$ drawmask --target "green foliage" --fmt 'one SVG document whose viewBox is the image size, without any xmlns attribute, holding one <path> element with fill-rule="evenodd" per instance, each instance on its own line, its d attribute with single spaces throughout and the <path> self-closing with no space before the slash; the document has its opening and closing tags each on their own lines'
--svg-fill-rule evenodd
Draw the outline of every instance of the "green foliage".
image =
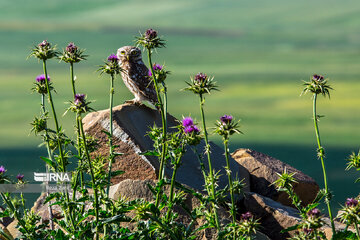
<svg viewBox="0 0 360 240">
<path fill-rule="evenodd" d="M 218 189 L 219 173 L 210 168 L 208 173 L 202 167 L 205 183 L 206 195 L 185 187 L 176 181 L 177 170 L 182 166 L 182 158 L 186 151 L 188 146 L 201 141 L 201 135 L 200 130 L 192 126 L 197 135 L 191 136 L 184 126 L 180 125 L 169 131 L 164 130 L 167 126 L 166 116 L 162 114 L 162 128 L 153 126 L 147 134 L 154 142 L 153 149 L 142 153 L 145 155 L 158 157 L 161 164 L 169 164 L 173 169 L 171 180 L 159 173 L 159 180 L 155 186 L 148 185 L 154 196 L 155 202 L 138 199 L 131 201 L 125 199 L 113 200 L 108 197 L 108 188 L 111 177 L 124 173 L 120 170 L 114 171 L 106 171 L 106 164 L 122 154 L 114 151 L 118 146 L 112 144 L 112 126 L 109 132 L 103 131 L 109 139 L 109 156 L 105 157 L 97 154 L 91 155 L 97 148 L 97 140 L 85 135 L 82 120 L 82 114 L 88 112 L 91 108 L 85 98 L 86 94 L 76 94 L 73 72 L 73 66 L 70 67 L 72 88 L 75 99 L 68 110 L 75 113 L 76 126 L 75 131 L 77 137 L 76 141 L 69 138 L 59 123 L 51 93 L 56 90 L 45 81 L 46 92 L 37 91 L 41 96 L 41 110 L 43 114 L 40 118 L 36 117 L 32 124 L 35 134 L 40 135 L 48 151 L 48 157 L 40 157 L 46 164 L 48 171 L 55 172 L 65 172 L 71 159 L 78 160 L 78 165 L 70 185 L 72 192 L 71 197 L 67 189 L 61 192 L 48 193 L 44 204 L 48 204 L 50 208 L 56 206 L 61 209 L 62 218 L 54 218 L 50 215 L 50 222 L 42 222 L 39 216 L 25 208 L 25 201 L 22 195 L 21 199 L 12 198 L 8 193 L 1 195 L 7 205 L 7 209 L 1 213 L 2 217 L 13 217 L 17 219 L 19 230 L 22 234 L 21 239 L 151 239 L 197 239 L 200 232 L 207 228 L 216 228 L 219 239 L 248 238 L 258 229 L 258 221 L 253 217 L 227 225 L 219 224 L 217 210 L 221 205 L 226 206 L 225 196 L 230 192 L 232 197 L 234 193 L 240 194 L 243 187 L 242 182 L 237 180 L 223 189 Z M 33 55 L 43 62 L 44 74 L 47 75 L 47 60 L 55 56 L 49 43 L 45 40 L 34 50 Z M 74 64 L 78 60 L 84 60 L 83 52 L 78 50 L 75 45 L 69 43 L 61 59 L 65 62 Z M 151 48 L 163 46 L 152 30 L 146 32 L 145 39 L 150 40 L 145 47 L 148 52 L 149 62 L 151 63 Z M 116 55 L 111 55 L 108 62 L 101 68 L 102 72 L 109 73 L 113 83 L 113 74 L 118 74 L 117 69 L 118 64 Z M 167 113 L 166 88 L 164 82 L 161 92 L 156 92 L 165 98 L 158 106 L 162 113 Z M 191 209 L 187 206 L 188 194 L 199 199 L 200 205 Z M 190 218 L 190 222 L 183 222 L 179 216 L 178 208 L 187 213 Z M 3 168 L 0 178 L 1 182 L 9 181 Z M 133 229 L 121 227 L 121 223 L 133 223 Z M 45 97 L 47 95 L 52 114 L 48 114 Z M 235 202 L 229 204 L 235 220 Z M 49 119 L 53 119 L 55 131 L 49 128 Z M 203 110 L 204 135 L 207 142 L 207 135 Z M 154 76 L 154 82 L 163 76 L 159 74 Z M 205 224 L 197 226 L 199 220 L 204 220 Z M 108 72 L 109 63 L 112 63 L 112 71 Z M 111 85 L 110 100 L 114 91 Z M 85 180 L 85 176 L 90 176 L 90 181 Z M 22 178 L 18 183 L 26 184 Z M 230 173 L 229 165 L 225 171 Z M 209 153 L 208 143 L 205 150 Z M 229 126 L 236 129 L 236 124 Z M 204 100 L 199 105 L 203 106 Z M 73 146 L 77 152 L 73 152 Z M 228 151 L 226 157 L 228 163 Z M 169 193 L 164 189 L 170 189 Z M 233 129 L 229 132 L 239 130 Z"/>
</svg>

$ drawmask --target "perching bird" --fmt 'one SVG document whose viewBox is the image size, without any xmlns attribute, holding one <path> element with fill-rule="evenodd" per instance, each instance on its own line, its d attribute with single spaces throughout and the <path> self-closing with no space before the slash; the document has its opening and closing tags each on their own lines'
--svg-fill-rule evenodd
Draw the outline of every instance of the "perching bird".
<svg viewBox="0 0 360 240">
<path fill-rule="evenodd" d="M 119 61 L 120 66 L 123 70 L 121 73 L 123 81 L 126 86 L 135 97 L 133 100 L 127 101 L 133 103 L 138 104 L 143 101 L 147 101 L 156 106 L 157 100 L 157 96 L 155 88 L 153 83 L 149 75 L 149 70 L 146 66 L 142 60 L 141 50 L 139 48 L 132 46 L 125 46 L 118 49 L 117 54 Z"/>
</svg>

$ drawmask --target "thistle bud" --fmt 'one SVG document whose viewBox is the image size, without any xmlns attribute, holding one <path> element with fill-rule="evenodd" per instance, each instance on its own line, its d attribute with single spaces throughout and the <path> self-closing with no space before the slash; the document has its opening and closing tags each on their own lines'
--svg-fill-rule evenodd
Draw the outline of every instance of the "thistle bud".
<svg viewBox="0 0 360 240">
<path fill-rule="evenodd" d="M 189 86 L 183 90 L 186 90 L 194 92 L 193 93 L 201 95 L 205 93 L 209 93 L 213 90 L 218 90 L 213 80 L 214 78 L 213 77 L 209 77 L 205 74 L 200 72 L 193 77 L 189 78 L 192 80 L 190 82 L 186 82 Z"/>
<path fill-rule="evenodd" d="M 160 48 L 165 46 L 164 40 L 158 37 L 158 32 L 155 30 L 150 28 L 145 31 L 145 33 L 141 34 L 139 38 L 138 36 L 136 41 L 137 45 L 141 45 L 145 48 L 149 50 L 157 48 Z"/>
<path fill-rule="evenodd" d="M 80 49 L 72 42 L 70 42 L 65 49 L 59 59 L 67 63 L 74 63 L 79 62 L 86 59 L 87 55 L 84 55 L 84 50 Z"/>
<path fill-rule="evenodd" d="M 157 31 L 150 28 L 151 29 L 147 29 L 145 33 L 145 38 L 149 40 L 152 40 L 156 38 L 158 34 Z"/>
<path fill-rule="evenodd" d="M 33 48 L 31 53 L 30 56 L 33 56 L 39 59 L 44 60 L 50 59 L 57 56 L 58 54 L 57 50 L 56 52 L 56 47 L 52 47 L 50 43 L 46 40 L 43 41 Z"/>
</svg>

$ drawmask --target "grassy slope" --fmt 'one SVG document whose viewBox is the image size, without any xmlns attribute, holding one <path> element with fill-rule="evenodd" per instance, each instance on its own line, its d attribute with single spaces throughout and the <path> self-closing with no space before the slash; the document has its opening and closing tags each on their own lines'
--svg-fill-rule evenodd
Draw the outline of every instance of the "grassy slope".
<svg viewBox="0 0 360 240">
<path fill-rule="evenodd" d="M 173 73 L 169 79 L 170 99 L 170 112 L 178 117 L 189 114 L 198 118 L 198 103 L 196 98 L 189 93 L 177 91 L 185 86 L 184 80 L 200 70 L 215 76 L 222 91 L 207 97 L 206 110 L 212 123 L 219 115 L 231 113 L 242 120 L 244 135 L 236 137 L 236 142 L 285 143 L 310 144 L 314 142 L 311 120 L 311 99 L 307 96 L 300 98 L 301 80 L 314 73 L 326 73 L 332 80 L 335 90 L 331 100 L 320 100 L 320 113 L 326 115 L 319 125 L 323 132 L 324 142 L 335 145 L 356 146 L 359 141 L 360 119 L 358 90 L 360 36 L 357 27 L 360 21 L 356 14 L 360 9 L 360 4 L 353 1 L 317 1 L 290 2 L 285 0 L 277 1 L 200 1 L 106 1 L 106 4 L 93 0 L 89 1 L 37 1 L 36 5 L 26 0 L 18 1 L 3 0 L 0 6 L 0 89 L 1 113 L 0 146 L 33 145 L 34 137 L 26 137 L 32 116 L 38 113 L 38 97 L 30 93 L 31 83 L 36 75 L 41 73 L 41 66 L 33 59 L 24 61 L 31 47 L 45 38 L 63 48 L 70 40 L 87 49 L 90 56 L 88 61 L 77 66 L 76 73 L 78 77 L 79 90 L 87 93 L 90 99 L 97 99 L 93 106 L 99 110 L 107 107 L 108 80 L 94 72 L 103 59 L 122 45 L 132 44 L 133 36 L 150 26 L 157 27 L 168 41 L 168 47 L 159 51 L 158 61 L 166 64 Z M 67 66 L 54 61 L 49 66 L 51 75 L 57 90 L 57 107 L 61 113 L 65 107 L 63 103 L 71 98 Z M 116 105 L 132 97 L 119 80 L 117 86 Z M 63 119 L 63 124 L 68 133 L 72 130 L 71 115 Z"/>
</svg>

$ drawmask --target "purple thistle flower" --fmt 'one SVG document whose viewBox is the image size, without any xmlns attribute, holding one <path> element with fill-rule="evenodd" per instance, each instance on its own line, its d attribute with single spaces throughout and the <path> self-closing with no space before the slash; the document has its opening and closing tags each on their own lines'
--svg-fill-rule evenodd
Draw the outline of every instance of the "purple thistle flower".
<svg viewBox="0 0 360 240">
<path fill-rule="evenodd" d="M 72 53 L 76 52 L 77 48 L 77 46 L 72 42 L 70 42 L 66 48 L 66 51 L 70 53 Z"/>
<path fill-rule="evenodd" d="M 145 37 L 149 40 L 155 39 L 157 36 L 157 31 L 150 28 L 151 29 L 147 29 L 145 33 Z"/>
<path fill-rule="evenodd" d="M 110 62 L 115 62 L 119 61 L 119 59 L 115 54 L 111 54 L 108 58 L 107 60 Z"/>
<path fill-rule="evenodd" d="M 220 119 L 223 124 L 227 124 L 231 123 L 231 122 L 233 118 L 231 115 L 225 115 L 221 117 L 220 118 Z"/>
<path fill-rule="evenodd" d="M 15 177 L 20 181 L 22 181 L 24 177 L 24 175 L 23 174 L 19 174 Z"/>
<path fill-rule="evenodd" d="M 4 172 L 6 171 L 4 166 L 0 166 L 0 174 L 6 173 Z"/>
<path fill-rule="evenodd" d="M 162 70 L 163 68 L 164 67 L 159 64 L 155 64 L 153 65 L 153 69 L 154 71 L 158 70 Z"/>
<path fill-rule="evenodd" d="M 348 207 L 356 207 L 358 204 L 358 200 L 357 200 L 353 198 L 347 198 L 347 202 L 346 200 L 345 205 Z"/>
<path fill-rule="evenodd" d="M 39 75 L 36 77 L 36 81 L 43 84 L 43 82 L 44 84 L 46 79 L 44 74 L 40 74 L 42 75 Z M 50 78 L 48 74 L 47 80 L 48 78 L 48 82 L 50 82 Z"/>
<path fill-rule="evenodd" d="M 38 44 L 38 46 L 42 48 L 43 48 L 51 45 L 50 44 L 50 43 L 47 42 L 47 40 L 45 40 Z"/>
<path fill-rule="evenodd" d="M 319 217 L 321 213 L 319 209 L 315 208 L 313 209 L 308 211 L 307 214 L 309 217 L 317 218 Z"/>
<path fill-rule="evenodd" d="M 184 132 L 188 134 L 194 133 L 192 132 L 198 133 L 200 132 L 199 128 L 195 125 L 193 125 L 191 126 L 185 127 Z"/>
<path fill-rule="evenodd" d="M 195 125 L 194 124 L 193 119 L 191 117 L 187 117 L 183 119 L 182 122 L 182 123 L 185 128 L 188 127 Z"/>
<path fill-rule="evenodd" d="M 245 221 L 249 220 L 254 216 L 249 212 L 245 212 L 247 213 L 241 214 L 241 218 L 240 216 L 241 220 Z"/>
<path fill-rule="evenodd" d="M 207 75 L 203 73 L 199 73 L 195 75 L 194 80 L 200 83 L 204 82 L 207 78 Z"/>
<path fill-rule="evenodd" d="M 317 81 L 321 81 L 325 78 L 321 75 L 315 74 L 313 76 L 313 80 Z"/>
<path fill-rule="evenodd" d="M 152 75 L 152 73 L 150 69 L 148 72 L 148 76 L 151 77 Z"/>
<path fill-rule="evenodd" d="M 75 94 L 74 104 L 77 105 L 81 105 L 85 103 L 85 96 L 87 95 L 83 94 Z"/>
</svg>

